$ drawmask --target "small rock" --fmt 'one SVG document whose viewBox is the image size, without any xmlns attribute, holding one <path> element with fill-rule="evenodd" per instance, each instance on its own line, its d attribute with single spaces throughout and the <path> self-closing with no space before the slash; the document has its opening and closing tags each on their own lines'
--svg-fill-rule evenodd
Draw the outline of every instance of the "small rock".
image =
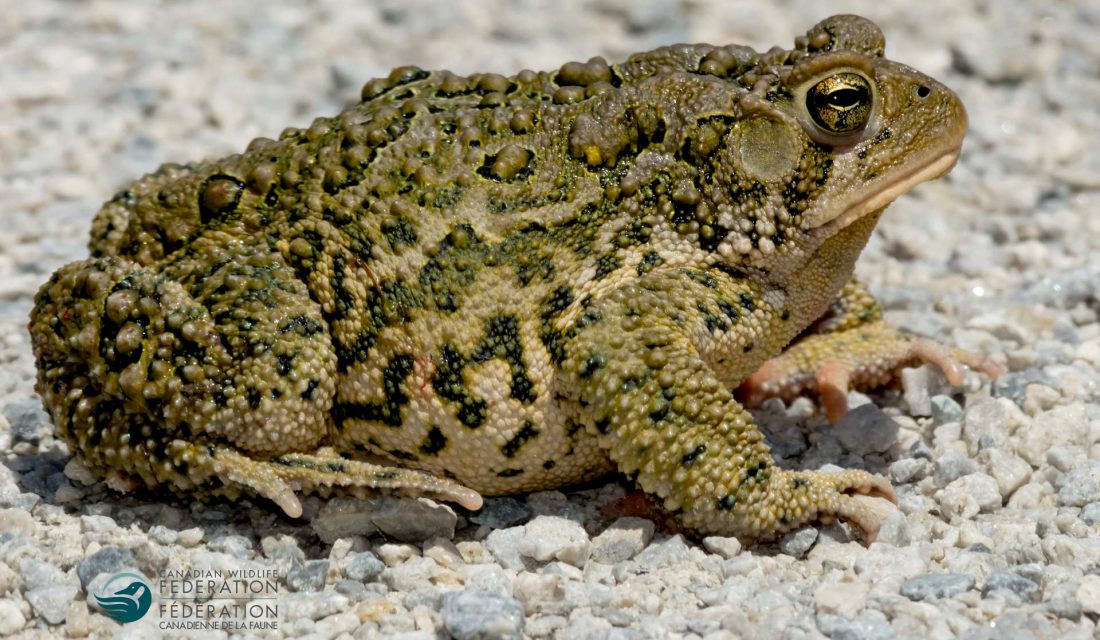
<svg viewBox="0 0 1100 640">
<path fill-rule="evenodd" d="M 432 580 L 441 573 L 441 569 L 435 561 L 430 558 L 422 557 L 415 557 L 395 566 L 386 568 L 381 575 L 381 579 L 387 586 L 396 591 L 407 592 L 412 592 L 431 584 Z"/>
<path fill-rule="evenodd" d="M 418 547 L 410 544 L 384 543 L 376 547 L 375 551 L 380 560 L 388 567 L 395 566 L 420 555 L 420 551 Z"/>
<path fill-rule="evenodd" d="M 958 479 L 976 471 L 978 467 L 974 461 L 956 450 L 949 450 L 935 461 L 933 478 L 937 487 L 944 487 Z"/>
<path fill-rule="evenodd" d="M 79 638 L 88 635 L 89 631 L 89 612 L 87 604 L 84 600 L 78 599 L 70 603 L 65 620 L 65 634 L 71 638 Z"/>
<path fill-rule="evenodd" d="M 512 579 L 501 567 L 495 564 L 477 564 L 465 566 L 465 579 L 464 584 L 467 590 L 494 593 L 505 596 L 511 597 L 513 593 Z"/>
<path fill-rule="evenodd" d="M 962 424 L 961 437 L 967 445 L 967 449 L 971 455 L 976 455 L 979 451 L 991 447 L 1001 447 L 1007 445 L 1008 437 L 1006 427 L 1008 420 L 1006 408 L 997 400 L 986 400 L 967 407 Z"/>
<path fill-rule="evenodd" d="M 11 635 L 22 629 L 26 625 L 26 620 L 20 608 L 16 602 L 10 598 L 0 598 L 0 635 Z"/>
<path fill-rule="evenodd" d="M 892 463 L 889 468 L 890 479 L 896 484 L 907 484 L 916 482 L 928 476 L 932 469 L 932 465 L 927 460 L 915 458 L 902 458 Z"/>
<path fill-rule="evenodd" d="M 839 582 L 841 583 L 823 584 L 814 591 L 814 605 L 817 613 L 834 614 L 850 618 L 864 608 L 869 590 L 867 584 L 854 582 Z"/>
<path fill-rule="evenodd" d="M 77 596 L 78 588 L 71 584 L 59 584 L 50 586 L 39 587 L 26 592 L 24 597 L 38 615 L 52 625 L 59 624 L 65 620 L 70 605 Z"/>
<path fill-rule="evenodd" d="M 3 409 L 3 414 L 10 426 L 13 442 L 25 442 L 36 444 L 53 430 L 49 417 L 43 409 L 41 400 L 35 396 L 14 401 L 6 405 Z"/>
<path fill-rule="evenodd" d="M 901 378 L 904 398 L 908 407 L 908 413 L 913 416 L 928 416 L 932 413 L 930 398 L 933 379 L 934 374 L 928 365 L 914 368 L 906 368 L 901 371 Z"/>
<path fill-rule="evenodd" d="M 1081 604 L 1082 611 L 1089 614 L 1100 614 L 1100 575 L 1092 574 L 1087 574 L 1081 580 L 1075 594 L 1076 598 Z"/>
<path fill-rule="evenodd" d="M 350 579 L 366 583 L 375 580 L 386 567 L 374 554 L 369 551 L 365 551 L 350 555 L 345 571 L 346 576 Z"/>
<path fill-rule="evenodd" d="M 324 591 L 315 593 L 291 593 L 280 596 L 279 603 L 280 612 L 288 623 L 299 619 L 318 620 L 327 616 L 346 610 L 349 604 L 348 597 L 332 591 Z"/>
<path fill-rule="evenodd" d="M 963 414 L 962 407 L 955 400 L 948 396 L 944 395 L 936 395 L 930 398 L 930 411 L 934 427 L 950 422 L 958 422 L 962 420 Z"/>
<path fill-rule="evenodd" d="M 1092 460 L 1072 469 L 1058 478 L 1057 483 L 1059 503 L 1064 506 L 1083 506 L 1089 503 L 1100 501 L 1100 461 Z"/>
<path fill-rule="evenodd" d="M 51 564 L 29 557 L 25 557 L 19 560 L 19 571 L 22 576 L 25 590 L 31 590 L 43 587 L 64 584 L 68 582 L 66 574 L 59 568 Z"/>
<path fill-rule="evenodd" d="M 828 433 L 837 439 L 844 449 L 858 455 L 866 455 L 872 453 L 885 453 L 896 443 L 899 426 L 895 421 L 887 416 L 875 404 L 866 404 L 850 410 Z"/>
<path fill-rule="evenodd" d="M 900 594 L 914 601 L 944 598 L 949 598 L 970 590 L 974 586 L 976 579 L 972 574 L 950 573 L 942 574 L 927 574 L 910 578 L 904 581 L 900 588 Z"/>
<path fill-rule="evenodd" d="M 253 543 L 251 539 L 240 535 L 219 535 L 209 540 L 207 544 L 208 550 L 225 553 L 240 560 L 248 560 L 252 558 L 253 554 Z"/>
<path fill-rule="evenodd" d="M 1079 515 L 1079 516 L 1086 524 L 1093 525 L 1100 523 L 1100 502 L 1092 502 L 1083 506 Z"/>
<path fill-rule="evenodd" d="M 80 562 L 77 566 L 77 572 L 82 586 L 86 592 L 92 580 L 102 573 L 115 573 L 127 568 L 137 568 L 137 562 L 130 549 L 113 546 L 106 546 Z"/>
<path fill-rule="evenodd" d="M 821 632 L 833 640 L 893 640 L 898 635 L 880 612 L 869 612 L 850 620 L 838 615 L 826 614 L 818 615 L 816 619 L 817 625 Z"/>
<path fill-rule="evenodd" d="M 524 615 L 522 606 L 514 599 L 490 593 L 471 591 L 460 591 L 443 594 L 441 612 L 444 628 L 455 640 L 502 640 L 522 638 L 524 626 Z"/>
<path fill-rule="evenodd" d="M 1007 591 L 1017 596 L 1021 602 L 1035 602 L 1039 600 L 1041 590 L 1038 584 L 1027 578 L 1008 571 L 998 570 L 990 574 L 982 588 L 982 596 L 986 597 L 999 591 Z"/>
<path fill-rule="evenodd" d="M 818 529 L 814 527 L 807 527 L 785 534 L 781 539 L 779 543 L 779 547 L 782 552 L 797 558 L 803 558 L 817 540 L 819 533 Z"/>
<path fill-rule="evenodd" d="M 374 524 L 372 518 L 375 502 L 344 496 L 339 496 L 331 499 L 321 508 L 311 522 L 310 525 L 323 542 L 330 544 L 340 538 L 358 535 L 366 537 L 375 533 L 379 530 Z"/>
<path fill-rule="evenodd" d="M 485 537 L 484 546 L 487 551 L 493 554 L 493 558 L 506 569 L 517 570 L 525 569 L 524 560 L 519 552 L 519 543 L 524 537 L 524 527 L 510 527 L 506 529 L 497 529 L 491 532 Z"/>
<path fill-rule="evenodd" d="M 704 547 L 710 552 L 718 555 L 724 559 L 728 559 L 737 556 L 742 551 L 742 544 L 737 538 L 720 536 L 708 536 L 702 540 Z"/>
<path fill-rule="evenodd" d="M 185 529 L 179 532 L 178 539 L 179 544 L 185 548 L 194 548 L 201 542 L 205 534 L 204 529 L 197 527 L 192 527 L 194 528 Z"/>
<path fill-rule="evenodd" d="M 481 510 L 468 516 L 471 522 L 497 529 L 511 527 L 525 523 L 532 517 L 533 511 L 527 504 L 511 497 L 494 497 L 486 498 L 485 503 Z"/>
<path fill-rule="evenodd" d="M 984 473 L 976 472 L 953 481 L 939 493 L 939 503 L 945 515 L 958 517 L 965 520 L 972 518 L 979 513 L 988 513 L 1002 506 L 1002 498 L 995 480 L 990 476 Z"/>
<path fill-rule="evenodd" d="M 651 572 L 670 567 L 678 567 L 688 569 L 696 564 L 692 557 L 691 549 L 686 543 L 683 535 L 677 534 L 664 540 L 651 543 L 633 558 L 640 569 Z"/>
<path fill-rule="evenodd" d="M 294 591 L 301 592 L 314 592 L 322 590 L 325 584 L 325 578 L 330 564 L 329 560 L 310 560 L 292 567 L 286 574 L 287 585 Z"/>
<path fill-rule="evenodd" d="M 988 448 L 978 455 L 988 473 L 997 481 L 998 489 L 1002 496 L 1010 496 L 1031 478 L 1032 468 L 1025 460 L 1000 448 Z"/>
<path fill-rule="evenodd" d="M 630 559 L 645 548 L 652 538 L 655 530 L 654 523 L 646 519 L 634 517 L 623 517 L 618 519 L 592 540 L 591 553 L 591 559 L 602 563 L 613 564 Z"/>
<path fill-rule="evenodd" d="M 34 520 L 30 513 L 18 508 L 0 509 L 0 534 L 8 533 L 19 534 L 29 536 L 33 535 L 36 528 Z"/>
<path fill-rule="evenodd" d="M 519 553 L 540 562 L 548 562 L 554 560 L 560 560 L 581 568 L 589 557 L 591 544 L 587 532 L 579 523 L 562 517 L 542 515 L 533 519 L 523 527 L 524 532 L 518 546 Z"/>
<path fill-rule="evenodd" d="M 453 539 L 457 522 L 457 514 L 448 506 L 425 498 L 407 499 L 387 496 L 375 503 L 372 521 L 379 531 L 391 538 L 405 542 L 420 542 L 437 537 Z"/>
</svg>

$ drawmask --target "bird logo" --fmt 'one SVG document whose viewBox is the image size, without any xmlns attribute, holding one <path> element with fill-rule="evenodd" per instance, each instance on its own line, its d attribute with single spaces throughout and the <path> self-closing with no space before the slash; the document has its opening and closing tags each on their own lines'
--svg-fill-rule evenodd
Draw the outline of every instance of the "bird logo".
<svg viewBox="0 0 1100 640">
<path fill-rule="evenodd" d="M 129 623 L 140 619 L 151 609 L 152 599 L 152 589 L 146 578 L 140 574 L 129 572 L 115 574 L 101 587 L 93 594 L 95 601 L 109 617 L 120 623 Z"/>
</svg>

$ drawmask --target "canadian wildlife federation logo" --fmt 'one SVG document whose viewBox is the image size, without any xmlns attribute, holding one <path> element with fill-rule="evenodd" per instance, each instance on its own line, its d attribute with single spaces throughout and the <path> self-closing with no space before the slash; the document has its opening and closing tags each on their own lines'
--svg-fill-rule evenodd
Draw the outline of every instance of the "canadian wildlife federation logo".
<svg viewBox="0 0 1100 640">
<path fill-rule="evenodd" d="M 143 575 L 132 572 L 124 572 L 113 575 L 97 589 L 93 590 L 90 596 L 109 617 L 120 623 L 127 623 L 137 621 L 146 615 L 152 606 L 152 589 L 150 583 Z"/>
</svg>

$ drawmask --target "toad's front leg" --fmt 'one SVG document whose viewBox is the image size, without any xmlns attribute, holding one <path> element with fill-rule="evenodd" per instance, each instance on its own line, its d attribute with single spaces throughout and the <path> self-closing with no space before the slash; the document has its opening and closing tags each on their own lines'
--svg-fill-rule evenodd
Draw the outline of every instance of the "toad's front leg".
<svg viewBox="0 0 1100 640">
<path fill-rule="evenodd" d="M 721 274 L 678 270 L 651 274 L 635 284 L 610 294 L 586 314 L 590 318 L 569 342 L 562 371 L 564 386 L 576 399 L 619 469 L 689 528 L 703 534 L 731 535 L 751 539 L 769 538 L 807 523 L 839 517 L 858 526 L 869 541 L 875 537 L 884 515 L 884 504 L 865 495 L 873 494 L 893 500 L 893 492 L 887 480 L 859 469 L 836 473 L 777 469 L 768 447 L 749 414 L 734 399 L 729 388 L 783 342 L 784 313 L 767 302 L 754 287 Z"/>
</svg>

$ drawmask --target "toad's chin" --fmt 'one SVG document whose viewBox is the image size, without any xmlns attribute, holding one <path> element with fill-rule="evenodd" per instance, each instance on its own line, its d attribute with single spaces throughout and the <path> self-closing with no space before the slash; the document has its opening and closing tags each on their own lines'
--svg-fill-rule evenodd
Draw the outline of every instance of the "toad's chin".
<svg viewBox="0 0 1100 640">
<path fill-rule="evenodd" d="M 820 228 L 828 227 L 833 230 L 842 229 L 869 213 L 883 209 L 898 197 L 918 184 L 941 177 L 950 171 L 957 162 L 960 149 L 955 148 L 926 162 L 907 172 L 887 180 L 883 180 L 874 188 L 857 200 L 838 210 L 836 215 L 821 220 L 814 226 Z"/>
</svg>

